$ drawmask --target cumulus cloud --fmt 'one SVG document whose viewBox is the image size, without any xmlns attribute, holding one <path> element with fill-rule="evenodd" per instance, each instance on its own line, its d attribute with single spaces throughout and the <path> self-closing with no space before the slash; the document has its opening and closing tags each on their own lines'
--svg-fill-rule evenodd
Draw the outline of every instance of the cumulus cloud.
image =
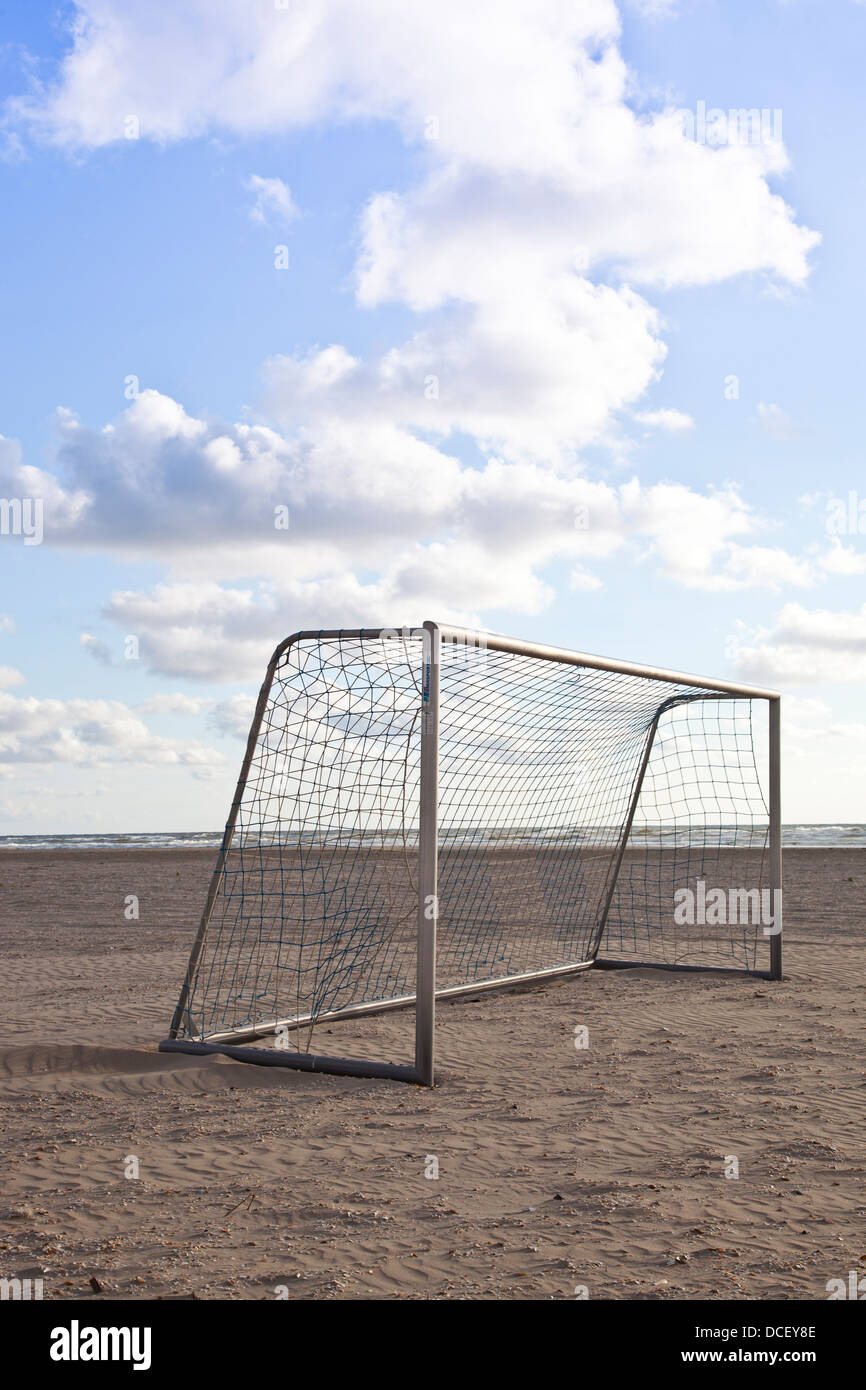
<svg viewBox="0 0 866 1390">
<path fill-rule="evenodd" d="M 168 715 L 177 715 L 197 717 L 212 707 L 215 701 L 206 697 L 195 697 L 182 693 L 162 693 L 150 697 L 136 706 L 136 711 L 141 714 Z"/>
<path fill-rule="evenodd" d="M 334 416 L 357 423 L 398 422 L 403 429 L 443 437 L 458 431 L 472 436 L 482 451 L 541 461 L 574 460 L 580 447 L 603 440 L 618 412 L 640 397 L 658 376 L 665 354 L 657 311 L 628 287 L 597 286 L 583 278 L 561 273 L 541 281 L 528 278 L 526 266 L 504 264 L 500 247 L 501 282 L 471 306 L 454 306 L 432 313 L 425 329 L 371 361 L 360 362 L 335 346 L 300 357 L 276 356 L 266 366 L 268 412 L 285 428 L 301 420 L 318 425 Z"/>
<path fill-rule="evenodd" d="M 736 658 L 737 671 L 746 679 L 775 685 L 842 683 L 860 683 L 866 680 L 866 604 L 854 611 L 834 611 L 823 609 L 808 609 L 801 604 L 790 603 L 783 606 L 772 629 L 752 633 L 740 642 Z"/>
<path fill-rule="evenodd" d="M 754 546 L 748 547 L 734 546 L 727 559 L 726 570 L 732 582 L 731 587 L 764 587 L 777 590 L 787 585 L 798 587 L 810 587 L 815 581 L 815 571 L 809 560 L 792 555 L 779 547 Z"/>
<path fill-rule="evenodd" d="M 120 702 L 95 699 L 40 699 L 1 693 L 0 698 L 0 763 L 57 763 L 99 766 L 115 764 L 209 766 L 222 763 L 223 754 L 196 743 L 184 743 L 154 735 L 136 713 Z"/>
<path fill-rule="evenodd" d="M 75 513 L 62 507 L 46 534 L 55 541 L 134 553 L 162 548 L 170 558 L 193 554 L 199 549 L 221 566 L 232 549 L 255 546 L 260 560 L 270 547 L 281 555 L 279 571 L 305 577 L 323 568 L 328 557 L 365 559 L 414 541 L 433 540 L 445 529 L 487 544 L 506 540 L 512 548 L 553 527 L 573 547 L 595 545 L 598 527 L 607 532 L 617 506 L 635 522 L 634 530 L 670 540 L 671 552 L 681 551 L 680 570 L 700 568 L 698 556 L 689 561 L 687 526 L 697 523 L 698 543 L 717 551 L 733 534 L 755 529 L 757 522 L 734 486 L 703 496 L 683 484 L 664 483 L 644 490 L 636 480 L 619 488 L 537 462 L 489 457 L 481 468 L 465 464 L 436 446 L 382 421 L 319 420 L 292 436 L 264 426 L 193 419 L 171 398 L 145 390 L 113 424 L 94 431 L 65 414 L 56 467 L 67 482 L 62 485 L 41 469 L 28 470 L 54 482 L 64 498 L 86 496 L 88 502 Z M 594 510 L 595 519 L 582 540 L 574 534 L 574 509 L 582 503 Z M 0 485 L 14 487 L 22 475 L 0 466 Z M 277 524 L 281 506 L 287 510 L 286 528 Z"/>
<path fill-rule="evenodd" d="M 4 665 L 0 667 L 0 690 L 8 689 L 25 683 L 26 679 L 24 675 L 15 668 Z"/>
<path fill-rule="evenodd" d="M 80 0 L 73 42 L 57 83 L 13 104 L 12 115 L 41 137 L 74 147 L 96 147 L 122 139 L 132 111 L 143 139 L 175 140 L 226 129 L 241 135 L 285 131 L 324 121 L 390 120 L 423 155 L 413 187 L 373 193 L 363 213 L 355 287 L 362 307 L 398 301 L 432 317 L 420 333 L 358 370 L 339 346 L 275 370 L 284 419 L 305 407 L 377 414 L 414 428 L 467 431 L 483 445 L 512 457 L 557 458 L 601 437 L 615 413 L 637 400 L 657 377 L 664 355 L 657 315 L 635 287 L 700 285 L 759 271 L 788 284 L 802 284 L 817 235 L 801 226 L 769 181 L 787 170 L 786 152 L 778 139 L 716 148 L 687 139 L 677 113 L 667 108 L 639 116 L 628 106 L 629 73 L 617 45 L 620 18 L 613 0 L 482 0 L 471 6 L 449 0 L 432 7 L 385 0 L 373 10 L 349 0 L 310 0 L 305 6 L 237 8 L 227 0 L 183 5 L 158 0 L 144 12 L 109 0 Z M 290 193 L 281 181 L 254 175 L 257 217 L 295 212 Z M 429 378 L 437 379 L 436 409 L 430 409 Z"/>
<path fill-rule="evenodd" d="M 209 716 L 212 727 L 220 734 L 243 739 L 247 738 L 256 704 L 256 697 L 245 694 L 238 694 L 215 704 Z"/>
<path fill-rule="evenodd" d="M 142 659 L 158 674 L 224 681 L 246 679 L 262 671 L 269 647 L 274 647 L 273 632 L 276 620 L 266 593 L 257 596 L 250 590 L 238 590 L 212 583 L 181 582 L 176 584 L 160 583 L 149 593 L 130 591 L 116 593 L 106 607 L 106 615 L 137 636 Z"/>
<path fill-rule="evenodd" d="M 0 496 L 8 499 L 29 500 L 41 503 L 42 527 L 44 533 L 46 517 L 50 516 L 59 532 L 63 532 L 77 525 L 85 511 L 90 500 L 85 493 L 65 487 L 52 472 L 25 464 L 20 444 L 16 441 L 0 435 Z"/>
<path fill-rule="evenodd" d="M 298 217 L 299 211 L 288 186 L 278 177 L 269 178 L 252 174 L 245 182 L 245 188 L 256 196 L 250 211 L 251 220 L 266 225 L 287 226 Z"/>
<path fill-rule="evenodd" d="M 761 522 L 733 487 L 704 494 L 684 485 L 594 482 L 582 457 L 589 445 L 616 445 L 622 421 L 634 416 L 646 427 L 684 433 L 693 422 L 676 407 L 639 411 L 664 362 L 663 321 L 648 297 L 655 288 L 704 285 L 755 272 L 787 286 L 803 284 L 816 234 L 801 226 L 771 183 L 787 171 L 781 141 L 713 147 L 691 140 L 671 108 L 638 115 L 629 104 L 631 76 L 618 46 L 619 16 L 614 0 L 444 0 L 434 7 L 384 0 L 373 9 L 348 0 L 308 0 L 305 5 L 239 7 L 230 0 L 155 0 L 146 10 L 109 0 L 80 0 L 71 46 L 55 81 L 12 103 L 7 115 L 34 136 L 80 152 L 120 141 L 133 115 L 141 138 L 164 142 L 228 131 L 243 138 L 330 122 L 391 121 L 418 155 L 409 187 L 373 190 L 360 212 L 354 290 L 360 311 L 396 302 L 418 315 L 417 329 L 403 340 L 363 358 L 334 341 L 270 359 L 258 424 L 194 418 L 168 396 L 145 390 L 116 421 L 94 430 L 63 411 L 55 467 L 27 467 L 12 445 L 0 453 L 0 484 L 44 495 L 47 540 L 137 558 L 161 553 L 171 572 L 153 591 L 115 593 L 106 614 L 138 637 L 153 670 L 230 681 L 258 673 L 275 636 L 305 625 L 412 622 L 430 614 L 475 624 L 492 609 L 536 614 L 554 597 L 546 568 L 565 559 L 573 588 L 590 592 L 604 582 L 596 568 L 622 550 L 678 583 L 709 590 L 810 582 L 811 570 L 795 557 L 757 543 Z M 256 174 L 248 182 L 255 220 L 291 219 L 298 211 L 284 182 Z M 478 448 L 474 467 L 462 459 L 467 438 Z"/>
<path fill-rule="evenodd" d="M 866 549 L 844 544 L 836 537 L 832 537 L 829 549 L 819 558 L 819 564 L 826 573 L 836 576 L 847 577 L 866 574 Z"/>
<path fill-rule="evenodd" d="M 574 592 L 591 592 L 603 588 L 603 583 L 598 576 L 590 573 L 578 565 L 569 573 L 569 588 Z"/>
<path fill-rule="evenodd" d="M 597 569 L 615 555 L 652 565 L 674 582 L 710 592 L 810 582 L 812 570 L 783 551 L 742 542 L 761 523 L 733 487 L 703 496 L 681 485 L 659 484 L 644 489 L 636 479 L 619 486 L 558 478 L 544 470 L 491 460 L 484 471 L 466 469 L 451 517 L 453 535 L 447 540 L 410 540 L 379 535 L 380 562 L 375 578 L 363 579 L 349 567 L 351 546 L 328 577 L 278 574 L 241 589 L 209 580 L 166 582 L 148 592 L 116 593 L 104 612 L 127 632 L 136 632 L 151 669 L 166 675 L 230 681 L 259 677 L 277 640 L 296 630 L 313 627 L 416 624 L 428 616 L 473 627 L 484 626 L 489 612 L 503 610 L 531 615 L 540 612 L 555 596 L 543 570 L 555 558 L 572 558 L 571 588 L 588 592 L 603 587 Z"/>
<path fill-rule="evenodd" d="M 788 604 L 782 610 L 777 621 L 776 636 L 780 641 L 798 643 L 818 649 L 866 656 L 866 603 L 857 611 L 808 610 L 798 604 Z"/>
<path fill-rule="evenodd" d="M 92 431 L 64 414 L 57 468 L 70 495 L 89 498 L 83 510 L 60 509 L 66 528 L 46 516 L 47 538 L 90 549 L 98 547 L 133 556 L 163 552 L 172 574 L 149 592 L 119 591 L 108 602 L 103 614 L 137 639 L 150 668 L 162 674 L 231 681 L 258 674 L 276 637 L 302 627 L 414 623 L 429 615 L 478 626 L 489 611 L 537 614 L 555 597 L 545 570 L 555 559 L 571 562 L 571 585 L 589 591 L 602 586 L 598 568 L 618 552 L 686 587 L 718 591 L 814 583 L 819 566 L 759 542 L 766 525 L 733 485 L 704 492 L 671 481 L 644 487 L 636 478 L 617 485 L 535 461 L 490 455 L 479 467 L 464 463 L 430 442 L 380 420 L 317 417 L 292 435 L 259 425 L 194 419 L 167 397 L 145 390 L 111 426 Z M 83 645 L 105 659 L 109 650 L 85 633 Z M 15 475 L 0 473 L 0 487 L 16 485 Z"/>
<path fill-rule="evenodd" d="M 796 429 L 790 417 L 778 404 L 760 402 L 757 407 L 757 421 L 762 432 L 771 438 L 779 441 L 790 440 L 796 436 Z"/>
<path fill-rule="evenodd" d="M 694 427 L 694 421 L 691 416 L 679 410 L 671 408 L 663 408 L 651 411 L 639 412 L 635 415 L 637 421 L 649 427 L 672 433 L 685 433 L 691 431 Z"/>
<path fill-rule="evenodd" d="M 85 632 L 80 634 L 80 645 L 93 659 L 104 665 L 113 665 L 113 653 L 108 645 L 91 634 Z"/>
<path fill-rule="evenodd" d="M 479 0 L 471 6 L 452 0 L 430 7 L 384 0 L 373 10 L 349 0 L 310 0 L 303 6 L 238 7 L 229 0 L 156 0 L 144 10 L 111 0 L 79 0 L 71 48 L 61 65 L 58 81 L 12 103 L 11 116 L 44 138 L 71 146 L 95 147 L 124 139 L 130 114 L 136 116 L 140 137 L 164 142 L 227 130 L 244 136 L 289 130 L 319 122 L 376 119 L 394 121 L 408 141 L 426 149 L 434 177 L 446 183 L 446 197 L 465 197 L 467 177 L 507 174 L 498 194 L 540 220 L 549 210 L 545 198 L 557 184 L 572 207 L 568 236 L 591 250 L 623 257 L 639 275 L 682 283 L 685 262 L 700 279 L 710 270 L 773 267 L 786 278 L 802 279 L 813 235 L 797 229 L 783 201 L 768 191 L 764 175 L 786 167 L 780 141 L 748 148 L 716 150 L 685 141 L 671 111 L 640 120 L 627 105 L 628 73 L 618 48 L 619 14 L 612 0 Z M 444 201 L 426 184 L 421 196 L 441 207 Z M 538 198 L 526 199 L 525 179 L 536 181 Z M 629 216 L 622 216 L 625 189 Z"/>
<path fill-rule="evenodd" d="M 655 18 L 666 18 L 676 13 L 680 0 L 627 0 L 629 7 L 646 17 Z"/>
<path fill-rule="evenodd" d="M 238 6 L 231 0 L 190 0 L 181 5 L 156 0 L 144 10 L 110 0 L 80 0 L 72 48 L 62 64 L 58 83 L 16 102 L 15 113 L 48 140 L 92 147 L 122 139 L 130 113 L 137 116 L 142 137 L 164 142 L 226 129 L 246 136 L 295 128 L 318 121 L 370 117 L 395 120 L 410 138 L 424 130 L 426 116 L 447 104 L 446 136 L 451 148 L 489 153 L 513 118 L 514 105 L 526 112 L 522 157 L 554 136 L 575 107 L 572 62 L 583 60 L 586 47 L 610 43 L 618 31 L 618 14 L 613 0 L 584 0 L 578 7 L 563 0 L 481 0 L 471 8 L 446 0 L 434 10 L 383 0 L 373 12 L 349 0 L 310 0 L 302 6 Z"/>
</svg>

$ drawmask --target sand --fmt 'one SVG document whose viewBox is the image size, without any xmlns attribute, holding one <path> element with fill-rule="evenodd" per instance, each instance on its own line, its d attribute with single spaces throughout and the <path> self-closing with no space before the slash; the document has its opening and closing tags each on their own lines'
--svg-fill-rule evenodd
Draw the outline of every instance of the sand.
<svg viewBox="0 0 866 1390">
<path fill-rule="evenodd" d="M 46 1298 L 572 1298 L 579 1287 L 603 1299 L 824 1299 L 828 1280 L 866 1272 L 863 963 L 866 863 L 863 851 L 788 850 L 784 981 L 638 971 L 593 971 L 526 990 L 484 995 L 439 1007 L 437 1089 L 258 1068 L 225 1059 L 159 1054 L 213 862 L 212 851 L 0 852 L 0 950 L 4 977 L 0 1059 L 0 1116 L 5 1160 L 0 1212 L 0 1276 L 42 1276 Z M 337 1023 L 316 1044 L 343 1054 L 411 1059 L 411 1014 Z M 140 920 L 123 917 L 129 894 L 140 898 Z M 589 1049 L 574 1049 L 576 1025 L 589 1027 Z M 739 1178 L 725 1178 L 726 1156 L 738 1159 Z"/>
</svg>

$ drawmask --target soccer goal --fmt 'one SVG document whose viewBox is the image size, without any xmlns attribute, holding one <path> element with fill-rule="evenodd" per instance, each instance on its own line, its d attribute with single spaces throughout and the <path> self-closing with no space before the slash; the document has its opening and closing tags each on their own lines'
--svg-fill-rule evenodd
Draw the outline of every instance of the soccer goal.
<svg viewBox="0 0 866 1390">
<path fill-rule="evenodd" d="M 781 850 L 779 784 L 779 696 L 775 693 L 428 622 L 422 628 L 298 632 L 276 648 L 259 694 L 235 795 L 165 1050 L 219 1051 L 260 1063 L 434 1084 L 435 1001 L 597 968 L 641 965 L 781 975 Z M 415 1006 L 415 1059 L 337 1057 L 312 1049 L 317 1026 L 370 1013 Z"/>
</svg>

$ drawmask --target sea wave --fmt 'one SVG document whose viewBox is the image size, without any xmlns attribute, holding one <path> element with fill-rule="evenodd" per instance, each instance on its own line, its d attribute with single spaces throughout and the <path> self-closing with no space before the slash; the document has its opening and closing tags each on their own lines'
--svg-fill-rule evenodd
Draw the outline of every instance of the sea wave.
<svg viewBox="0 0 866 1390">
<path fill-rule="evenodd" d="M 0 849 L 39 850 L 118 849 L 181 849 L 218 847 L 222 840 L 222 831 L 203 832 L 151 833 L 130 834 L 22 835 L 0 836 Z"/>
<path fill-rule="evenodd" d="M 0 836 L 0 849 L 39 851 L 217 849 L 222 841 L 222 830 L 194 832 L 166 832 L 114 834 L 14 835 Z M 500 848 L 544 843 L 549 847 L 618 843 L 616 827 L 544 827 L 497 827 L 487 834 L 476 829 L 450 831 L 444 826 L 439 834 L 442 849 L 455 845 Z M 692 844 L 711 844 L 734 847 L 757 842 L 764 837 L 765 826 L 676 827 L 669 825 L 634 826 L 630 843 L 662 847 Z M 866 825 L 857 823 L 820 824 L 794 823 L 782 826 L 782 839 L 784 848 L 866 848 Z M 354 830 L 332 840 L 346 848 L 400 847 L 405 843 L 402 834 L 396 831 L 365 833 Z M 303 839 L 308 843 L 320 842 L 320 837 L 313 833 Z M 410 846 L 417 842 L 409 831 L 405 842 Z M 281 842 L 278 834 L 270 840 L 274 844 Z"/>
</svg>

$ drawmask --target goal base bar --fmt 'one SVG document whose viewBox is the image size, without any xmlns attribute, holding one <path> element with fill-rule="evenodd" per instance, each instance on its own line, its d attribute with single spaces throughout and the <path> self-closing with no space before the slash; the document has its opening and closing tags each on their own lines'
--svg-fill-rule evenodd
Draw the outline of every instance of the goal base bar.
<svg viewBox="0 0 866 1390">
<path fill-rule="evenodd" d="M 417 1001 L 415 993 L 388 999 L 376 1000 L 314 1014 L 306 1014 L 271 1020 L 228 1032 L 215 1032 L 189 1041 L 233 1044 L 250 1042 L 273 1036 L 278 1028 L 299 1029 L 314 1023 L 318 1025 L 331 1022 L 365 1017 L 414 1007 Z M 480 981 L 473 984 L 447 987 L 435 991 L 436 1002 L 448 1001 L 494 990 L 517 988 L 576 973 L 592 968 L 594 960 L 587 960 L 573 964 L 508 975 Z"/>
<path fill-rule="evenodd" d="M 619 959 L 598 957 L 595 962 L 596 969 L 648 969 L 664 972 L 716 974 L 740 978 L 774 980 L 783 978 L 771 969 L 767 970 L 752 970 L 742 967 L 715 966 L 711 965 L 667 964 L 663 962 Z"/>
<path fill-rule="evenodd" d="M 341 1058 L 275 1049 L 265 1049 L 225 1043 L 209 1043 L 169 1039 L 159 1042 L 159 1052 L 177 1052 L 197 1055 L 222 1054 L 243 1062 L 269 1066 L 277 1066 L 314 1073 L 397 1080 L 422 1085 L 422 1079 L 414 1067 L 399 1064 Z"/>
<path fill-rule="evenodd" d="M 312 1073 L 395 1080 L 418 1085 L 432 1084 L 412 1065 L 334 1057 L 310 1053 L 248 1046 L 244 1039 L 256 1040 L 273 1034 L 276 1027 L 298 1028 L 313 1021 L 306 1015 L 232 1033 L 225 1041 L 203 1041 L 169 1038 L 158 1043 L 159 1052 L 199 1055 L 222 1054 L 239 1061 L 259 1065 L 283 1067 Z M 758 971 L 733 967 L 675 964 L 599 957 L 578 964 L 509 976 L 436 991 L 436 999 L 446 1001 L 502 989 L 515 988 L 577 973 L 589 969 L 649 969 L 666 972 L 714 974 L 753 979 L 780 979 L 773 971 Z M 417 999 L 412 995 L 329 1012 L 318 1017 L 318 1022 L 333 1021 L 412 1007 Z"/>
</svg>

